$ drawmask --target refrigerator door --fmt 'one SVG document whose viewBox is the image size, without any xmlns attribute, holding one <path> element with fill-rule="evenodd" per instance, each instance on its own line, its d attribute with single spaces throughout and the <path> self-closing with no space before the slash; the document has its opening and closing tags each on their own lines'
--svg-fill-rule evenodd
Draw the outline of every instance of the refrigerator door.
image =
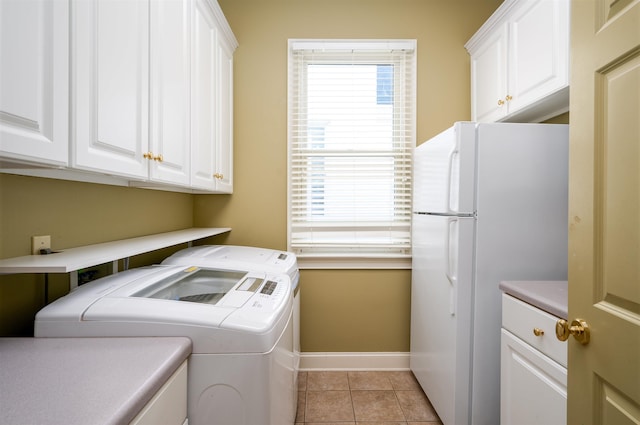
<svg viewBox="0 0 640 425">
<path fill-rule="evenodd" d="M 471 360 L 471 311 L 474 225 L 474 218 L 465 217 L 413 214 L 412 318 L 411 325 L 411 346 L 410 367 L 445 425 L 469 424 Z"/>
<path fill-rule="evenodd" d="M 475 154 L 476 145 L 475 136 L 476 123 L 466 122 L 458 122 L 448 129 L 416 148 L 414 154 L 414 188 L 413 211 L 449 215 L 471 215 L 475 210 L 474 204 Z"/>
</svg>

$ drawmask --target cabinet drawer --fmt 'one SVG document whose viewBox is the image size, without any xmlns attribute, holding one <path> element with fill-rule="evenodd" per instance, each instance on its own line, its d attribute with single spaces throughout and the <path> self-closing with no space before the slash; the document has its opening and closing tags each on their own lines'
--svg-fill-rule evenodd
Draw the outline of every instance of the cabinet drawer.
<svg viewBox="0 0 640 425">
<path fill-rule="evenodd" d="M 567 347 L 566 342 L 559 341 L 555 335 L 555 326 L 559 318 L 519 300 L 509 295 L 503 294 L 502 305 L 503 312 L 502 313 L 503 327 L 532 346 L 562 365 L 567 367 Z M 536 328 L 544 332 L 538 336 L 533 333 Z"/>
</svg>

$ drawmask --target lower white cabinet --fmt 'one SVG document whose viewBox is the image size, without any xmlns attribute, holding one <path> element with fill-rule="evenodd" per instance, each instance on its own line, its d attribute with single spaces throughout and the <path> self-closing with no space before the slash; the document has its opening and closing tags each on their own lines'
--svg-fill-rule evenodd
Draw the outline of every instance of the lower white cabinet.
<svg viewBox="0 0 640 425">
<path fill-rule="evenodd" d="M 187 387 L 188 363 L 186 360 L 166 382 L 135 418 L 131 421 L 131 425 L 154 425 L 158 424 L 175 425 L 181 425 L 187 422 Z"/>
<path fill-rule="evenodd" d="M 555 335 L 555 325 L 558 318 L 504 293 L 503 298 L 503 321 L 501 333 L 501 425 L 566 425 L 567 376 L 567 356 L 566 343 L 558 341 Z"/>
</svg>

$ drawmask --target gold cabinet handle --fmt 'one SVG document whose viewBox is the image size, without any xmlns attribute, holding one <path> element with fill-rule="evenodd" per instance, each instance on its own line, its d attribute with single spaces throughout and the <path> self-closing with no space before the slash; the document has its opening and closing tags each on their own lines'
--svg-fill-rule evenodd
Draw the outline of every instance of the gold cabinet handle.
<svg viewBox="0 0 640 425">
<path fill-rule="evenodd" d="M 586 321 L 578 318 L 572 321 L 570 326 L 569 322 L 563 319 L 557 321 L 556 326 L 556 338 L 561 341 L 566 341 L 570 335 L 573 335 L 575 339 L 583 345 L 589 344 L 590 339 L 590 328 Z"/>
<path fill-rule="evenodd" d="M 154 155 L 154 153 L 150 151 L 143 153 L 143 158 L 150 160 L 153 160 L 159 162 L 163 162 L 163 156 L 162 154 L 158 155 Z"/>
<path fill-rule="evenodd" d="M 507 103 L 508 102 L 510 101 L 514 98 L 511 97 L 513 96 L 507 95 L 505 99 Z"/>
<path fill-rule="evenodd" d="M 536 327 L 536 328 L 533 329 L 533 334 L 538 337 L 544 335 L 544 330 L 541 329 Z"/>
<path fill-rule="evenodd" d="M 499 106 L 503 106 L 505 102 L 501 99 L 499 99 L 497 103 L 498 105 Z"/>
<path fill-rule="evenodd" d="M 213 176 L 214 178 L 219 179 L 220 179 L 220 180 L 224 178 L 224 175 L 219 173 L 215 173 Z"/>
</svg>

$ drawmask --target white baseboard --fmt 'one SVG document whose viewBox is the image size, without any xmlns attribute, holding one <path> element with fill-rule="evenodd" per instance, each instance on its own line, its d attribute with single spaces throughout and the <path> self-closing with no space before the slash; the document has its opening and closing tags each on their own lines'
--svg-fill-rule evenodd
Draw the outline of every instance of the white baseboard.
<svg viewBox="0 0 640 425">
<path fill-rule="evenodd" d="M 328 370 L 408 370 L 410 369 L 409 358 L 410 354 L 406 352 L 308 352 L 302 352 L 300 359 L 300 370 L 305 371 Z"/>
</svg>

